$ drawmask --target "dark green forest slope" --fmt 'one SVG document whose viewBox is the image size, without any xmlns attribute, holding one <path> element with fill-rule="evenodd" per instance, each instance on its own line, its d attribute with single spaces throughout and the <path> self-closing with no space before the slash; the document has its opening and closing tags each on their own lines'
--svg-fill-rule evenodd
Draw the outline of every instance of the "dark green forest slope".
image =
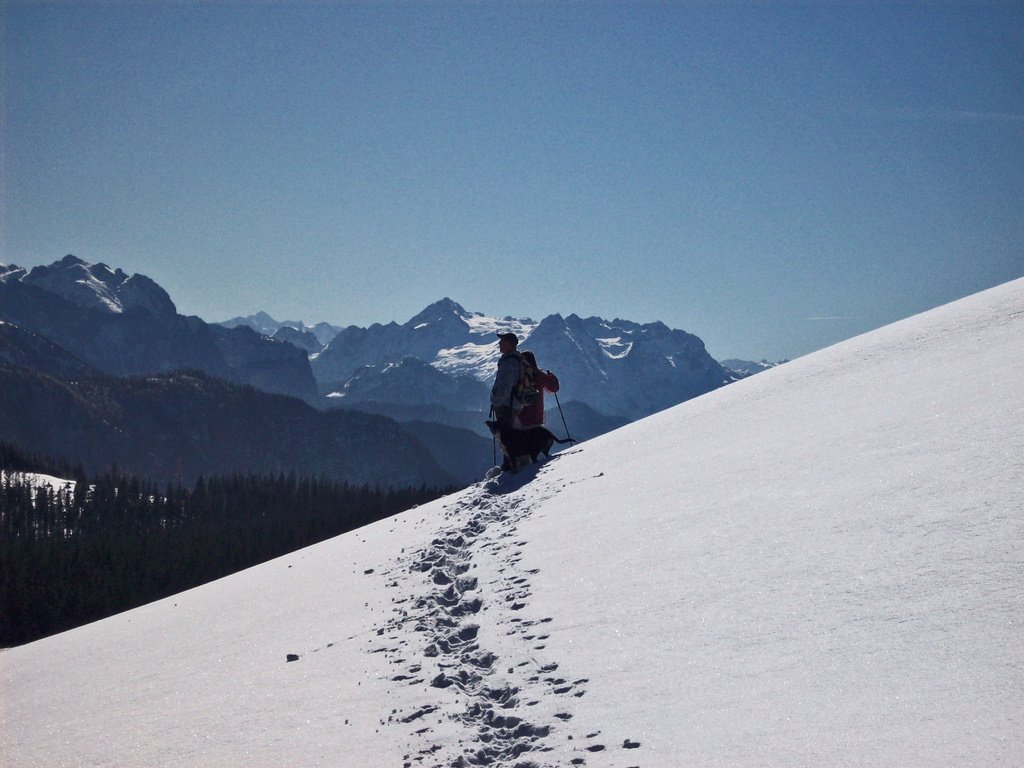
<svg viewBox="0 0 1024 768">
<path fill-rule="evenodd" d="M 128 475 L 109 473 L 88 478 L 83 471 L 25 453 L 8 444 L 0 444 L 0 465 L 6 466 L 0 489 L 0 646 L 16 645 L 59 632 L 180 592 L 389 516 L 442 495 L 447 489 L 414 488 L 388 489 L 287 475 L 234 475 L 198 479 L 188 488 L 176 483 L 163 487 Z M 73 481 L 62 488 L 36 485 L 25 472 L 73 474 Z"/>
</svg>

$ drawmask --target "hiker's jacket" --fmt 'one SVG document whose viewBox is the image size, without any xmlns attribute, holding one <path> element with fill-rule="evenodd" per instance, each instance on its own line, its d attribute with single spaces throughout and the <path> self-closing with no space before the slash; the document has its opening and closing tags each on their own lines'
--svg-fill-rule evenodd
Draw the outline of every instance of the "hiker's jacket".
<svg viewBox="0 0 1024 768">
<path fill-rule="evenodd" d="M 519 412 L 524 405 L 518 398 L 514 398 L 513 394 L 522 376 L 522 360 L 518 351 L 513 351 L 503 355 L 499 360 L 495 379 L 491 392 L 491 405 L 496 409 L 504 407 L 511 407 L 514 412 Z"/>
<path fill-rule="evenodd" d="M 523 407 L 522 411 L 518 414 L 517 425 L 524 428 L 544 425 L 545 421 L 544 399 L 543 394 L 545 390 L 554 393 L 559 392 L 559 382 L 556 376 L 549 372 L 537 370 L 534 376 L 534 383 L 537 393 L 532 403 Z"/>
</svg>

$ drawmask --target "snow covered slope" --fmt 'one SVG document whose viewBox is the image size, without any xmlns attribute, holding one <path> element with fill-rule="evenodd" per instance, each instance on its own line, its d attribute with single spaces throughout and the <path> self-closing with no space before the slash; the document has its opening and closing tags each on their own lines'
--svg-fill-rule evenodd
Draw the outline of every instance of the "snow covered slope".
<svg viewBox="0 0 1024 768">
<path fill-rule="evenodd" d="M 535 470 L 500 479 L 188 593 L 0 655 L 0 755 L 11 766 L 691 766 L 1020 766 L 1024 759 L 1024 280 L 1019 280 L 781 366 L 586 443 Z"/>
</svg>

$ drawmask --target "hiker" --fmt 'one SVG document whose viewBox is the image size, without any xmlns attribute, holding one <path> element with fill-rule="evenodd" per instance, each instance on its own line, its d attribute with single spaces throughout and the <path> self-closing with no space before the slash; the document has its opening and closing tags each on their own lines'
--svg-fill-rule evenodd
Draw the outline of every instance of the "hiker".
<svg viewBox="0 0 1024 768">
<path fill-rule="evenodd" d="M 522 358 L 517 349 L 518 337 L 513 333 L 498 333 L 499 349 L 501 353 L 493 386 L 491 392 L 491 406 L 497 431 L 505 431 L 512 428 L 517 414 L 523 407 L 522 400 L 516 397 L 522 374 Z"/>
<path fill-rule="evenodd" d="M 503 457 L 502 470 L 513 468 L 515 462 L 508 452 L 509 439 L 515 424 L 517 414 L 524 408 L 520 390 L 523 376 L 523 365 L 521 356 L 517 349 L 519 340 L 515 333 L 497 333 L 501 353 L 491 394 L 491 409 L 493 420 L 486 423 L 496 437 L 502 449 Z"/>
<path fill-rule="evenodd" d="M 554 393 L 559 389 L 558 379 L 549 371 L 542 372 L 536 371 L 536 358 L 531 352 L 518 352 L 518 337 L 512 333 L 498 333 L 501 354 L 491 395 L 491 407 L 493 419 L 486 422 L 500 445 L 503 455 L 502 471 L 509 470 L 514 472 L 532 462 L 536 462 L 541 454 L 549 456 L 553 444 L 571 442 L 571 438 L 561 440 L 544 427 L 543 388 Z"/>
<path fill-rule="evenodd" d="M 545 390 L 556 394 L 559 390 L 559 382 L 556 376 L 549 370 L 541 371 L 538 367 L 534 352 L 524 350 L 520 353 L 524 364 L 533 370 L 532 380 L 536 393 L 531 402 L 526 403 L 516 418 L 515 428 L 526 429 L 545 425 L 546 417 L 543 394 Z"/>
</svg>

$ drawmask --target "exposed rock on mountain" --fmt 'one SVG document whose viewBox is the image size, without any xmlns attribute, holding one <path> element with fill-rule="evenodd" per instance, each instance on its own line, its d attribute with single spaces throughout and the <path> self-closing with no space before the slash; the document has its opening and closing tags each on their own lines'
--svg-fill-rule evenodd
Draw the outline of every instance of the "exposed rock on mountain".
<svg viewBox="0 0 1024 768">
<path fill-rule="evenodd" d="M 272 339 L 289 343 L 301 349 L 309 355 L 319 352 L 323 347 L 316 335 L 308 331 L 302 331 L 290 326 L 283 326 L 271 335 Z"/>
<path fill-rule="evenodd" d="M 140 275 L 131 276 L 102 264 L 91 265 L 71 255 L 52 265 L 26 270 L 15 266 L 0 268 L 0 318 L 41 336 L 70 351 L 96 369 L 114 376 L 144 375 L 191 368 L 234 382 L 249 384 L 271 392 L 296 396 L 312 402 L 318 395 L 306 355 L 298 350 L 247 331 L 233 333 L 195 318 L 181 317 L 166 292 L 150 279 Z"/>
<path fill-rule="evenodd" d="M 400 362 L 360 368 L 340 389 L 332 393 L 330 399 L 340 405 L 349 405 L 361 402 L 390 402 L 410 405 L 447 404 L 458 406 L 469 403 L 484 404 L 488 401 L 489 390 L 486 384 L 468 376 L 449 376 L 415 357 L 406 357 Z"/>
<path fill-rule="evenodd" d="M 232 372 L 232 380 L 252 385 L 265 392 L 293 395 L 312 403 L 316 400 L 316 392 L 306 354 L 300 349 L 285 341 L 268 339 L 245 327 L 229 329 L 212 325 L 206 326 L 216 347 Z"/>
</svg>

